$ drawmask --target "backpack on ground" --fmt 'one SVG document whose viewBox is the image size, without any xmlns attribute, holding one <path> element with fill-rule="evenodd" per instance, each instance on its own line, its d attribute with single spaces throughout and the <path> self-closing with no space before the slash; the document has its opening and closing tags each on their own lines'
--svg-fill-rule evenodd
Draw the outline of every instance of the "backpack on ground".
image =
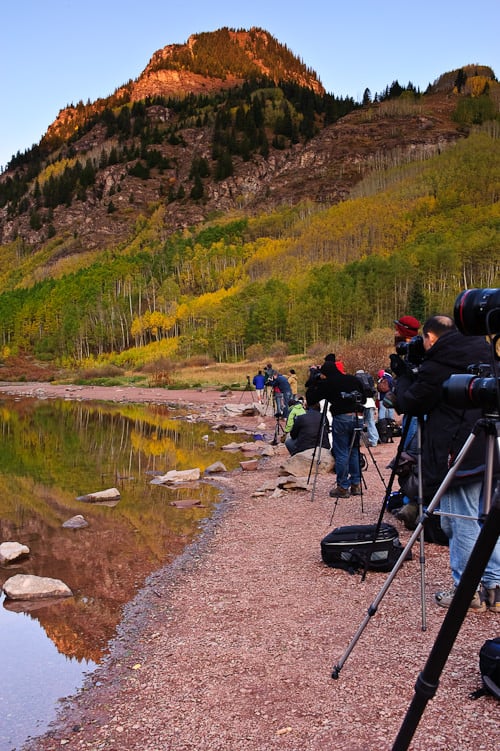
<svg viewBox="0 0 500 751">
<path fill-rule="evenodd" d="M 393 436 L 398 435 L 397 428 L 397 424 L 394 419 L 388 418 L 382 418 L 376 422 L 376 426 L 379 436 L 381 443 L 393 443 Z"/>
<path fill-rule="evenodd" d="M 352 573 L 363 569 L 378 571 L 390 571 L 398 559 L 403 549 L 396 529 L 392 524 L 381 523 L 375 542 L 374 537 L 377 525 L 350 525 L 336 528 L 321 541 L 321 554 L 323 562 L 331 567 L 344 569 Z"/>
<path fill-rule="evenodd" d="M 362 392 L 365 399 L 370 398 L 375 398 L 377 394 L 377 390 L 375 386 L 373 377 L 369 373 L 357 371 L 355 376 L 363 385 L 363 390 Z"/>
<path fill-rule="evenodd" d="M 471 698 L 478 698 L 484 695 L 491 695 L 500 700 L 500 637 L 486 640 L 479 651 L 479 665 L 483 687 L 477 691 L 471 694 Z"/>
</svg>

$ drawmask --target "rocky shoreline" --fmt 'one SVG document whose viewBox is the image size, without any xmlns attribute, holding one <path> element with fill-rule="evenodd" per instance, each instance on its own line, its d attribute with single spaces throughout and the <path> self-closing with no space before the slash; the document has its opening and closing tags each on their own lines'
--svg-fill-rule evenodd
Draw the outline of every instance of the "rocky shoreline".
<svg viewBox="0 0 500 751">
<path fill-rule="evenodd" d="M 279 444 L 272 456 L 260 458 L 257 472 L 237 470 L 217 480 L 222 490 L 221 504 L 198 538 L 174 563 L 153 574 L 125 611 L 109 656 L 76 696 L 65 700 L 49 732 L 25 745 L 25 751 L 54 751 L 59 748 L 146 751 L 239 751 L 324 751 L 325 747 L 361 751 L 391 748 L 413 695 L 415 681 L 431 649 L 446 612 L 432 602 L 432 592 L 449 585 L 448 551 L 437 545 L 425 544 L 425 631 L 422 627 L 422 581 L 417 542 L 412 561 L 404 563 L 335 680 L 332 672 L 387 578 L 387 574 L 369 572 L 366 579 L 323 565 L 319 541 L 336 525 L 377 522 L 384 490 L 378 471 L 388 480 L 387 465 L 397 449 L 394 443 L 372 448 L 367 462 L 365 495 L 336 502 L 328 496 L 333 476 L 319 473 L 307 489 L 260 491 L 263 486 L 272 487 L 288 452 Z M 487 696 L 475 702 L 468 697 L 479 685 L 478 651 L 485 639 L 498 636 L 499 618 L 490 612 L 466 617 L 444 671 L 436 696 L 427 707 L 411 745 L 413 751 L 492 749 L 500 742 L 499 704 Z M 86 398 L 152 402 L 158 399 L 192 405 L 200 419 L 217 418 L 224 402 L 240 400 L 240 394 L 222 398 L 218 392 L 166 392 L 162 389 L 76 390 L 44 384 L 0 384 L 0 392 L 40 398 Z M 275 419 L 259 415 L 237 417 L 238 426 L 254 431 L 263 418 L 271 431 Z M 396 525 L 403 544 L 410 534 L 386 513 L 384 520 Z"/>
</svg>

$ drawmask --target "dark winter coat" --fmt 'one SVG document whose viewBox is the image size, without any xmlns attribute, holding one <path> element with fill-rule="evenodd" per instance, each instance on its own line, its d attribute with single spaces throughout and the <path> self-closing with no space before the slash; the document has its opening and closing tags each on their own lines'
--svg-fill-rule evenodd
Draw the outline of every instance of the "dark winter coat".
<svg viewBox="0 0 500 751">
<path fill-rule="evenodd" d="M 441 335 L 427 352 L 425 360 L 420 364 L 416 375 L 402 373 L 395 381 L 396 409 L 401 413 L 422 417 L 426 414 L 422 434 L 422 469 L 424 498 L 430 500 L 446 475 L 451 463 L 456 457 L 482 413 L 481 409 L 469 408 L 468 403 L 461 407 L 452 406 L 444 399 L 442 385 L 453 374 L 467 373 L 468 365 L 489 362 L 491 353 L 484 337 L 462 335 L 458 330 L 454 329 Z M 485 438 L 482 430 L 470 447 L 453 480 L 453 484 L 475 481 L 484 472 L 485 450 Z"/>
<path fill-rule="evenodd" d="M 291 429 L 290 436 L 297 441 L 294 448 L 294 453 L 298 453 L 315 447 L 320 445 L 321 422 L 323 417 L 322 413 L 316 409 L 308 409 L 306 412 L 297 416 Z M 321 444 L 323 448 L 330 449 L 330 444 L 328 436 L 329 424 L 325 414 L 325 422 Z"/>
</svg>

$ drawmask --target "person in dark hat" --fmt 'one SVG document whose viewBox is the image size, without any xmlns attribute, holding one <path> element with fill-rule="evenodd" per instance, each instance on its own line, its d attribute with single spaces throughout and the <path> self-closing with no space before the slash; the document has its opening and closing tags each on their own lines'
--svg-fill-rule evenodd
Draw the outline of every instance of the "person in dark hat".
<svg viewBox="0 0 500 751">
<path fill-rule="evenodd" d="M 344 363 L 341 361 L 337 360 L 336 356 L 334 353 L 330 353 L 325 356 L 324 361 L 326 363 L 334 363 L 337 368 L 340 372 L 344 374 L 346 373 Z"/>
<path fill-rule="evenodd" d="M 361 472 L 358 448 L 353 446 L 353 436 L 355 428 L 363 428 L 363 385 L 355 376 L 343 373 L 338 369 L 336 361 L 326 358 L 320 369 L 318 377 L 309 382 L 306 394 L 306 402 L 312 405 L 326 399 L 330 404 L 330 410 L 333 417 L 332 428 L 332 453 L 335 459 L 335 466 L 337 485 L 329 491 L 331 496 L 343 498 L 361 494 Z"/>
</svg>

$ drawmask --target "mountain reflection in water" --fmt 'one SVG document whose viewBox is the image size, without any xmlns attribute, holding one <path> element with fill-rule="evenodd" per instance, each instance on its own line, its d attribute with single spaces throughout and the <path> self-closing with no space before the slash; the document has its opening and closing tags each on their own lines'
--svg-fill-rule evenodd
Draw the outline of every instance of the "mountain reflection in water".
<svg viewBox="0 0 500 751">
<path fill-rule="evenodd" d="M 67 663 L 80 663 L 82 672 L 92 670 L 101 660 L 119 622 L 124 604 L 131 600 L 148 575 L 176 557 L 199 531 L 200 523 L 210 515 L 218 499 L 217 489 L 205 481 L 174 489 L 150 483 L 153 476 L 174 469 L 204 468 L 221 459 L 228 470 L 236 467 L 242 455 L 221 451 L 221 446 L 235 439 L 211 430 L 206 424 L 182 420 L 182 412 L 166 406 L 15 399 L 0 399 L 0 542 L 17 541 L 30 547 L 30 555 L 24 560 L 0 567 L 0 586 L 13 574 L 26 573 L 62 579 L 72 590 L 73 597 L 50 603 L 29 604 L 6 600 L 0 603 L 0 635 L 8 627 L 10 649 L 16 652 L 15 675 L 31 676 L 34 661 L 43 661 L 46 650 L 32 651 L 27 618 L 52 641 L 62 659 L 56 668 L 51 654 L 49 671 L 37 665 L 43 683 L 61 683 L 60 698 L 70 692 L 63 681 Z M 20 695 L 9 697 L 9 678 L 17 693 L 24 689 L 3 667 L 0 700 L 0 750 L 14 747 L 15 735 L 2 725 L 22 723 L 14 707 L 24 705 Z M 120 491 L 121 500 L 113 507 L 76 501 L 76 497 L 114 486 Z M 18 727 L 17 742 L 44 731 L 39 722 L 49 722 L 45 711 L 35 727 Z M 63 522 L 79 513 L 84 516 L 90 526 L 80 529 L 62 528 Z M 201 505 L 180 509 L 170 505 L 173 500 L 200 500 Z"/>
</svg>

